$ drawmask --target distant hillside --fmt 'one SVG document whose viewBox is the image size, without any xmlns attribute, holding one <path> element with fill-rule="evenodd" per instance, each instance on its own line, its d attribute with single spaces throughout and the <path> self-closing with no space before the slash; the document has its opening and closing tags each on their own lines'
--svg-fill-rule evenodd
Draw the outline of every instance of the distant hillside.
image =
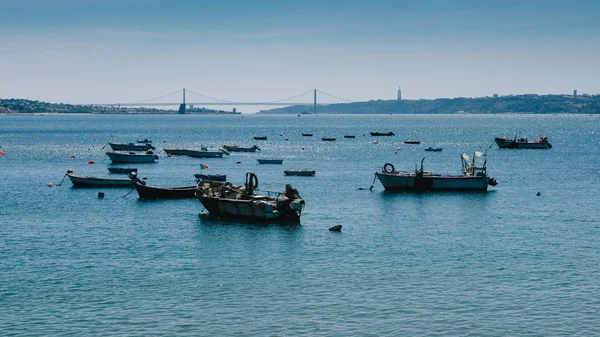
<svg viewBox="0 0 600 337">
<path fill-rule="evenodd" d="M 442 98 L 430 100 L 380 100 L 364 102 L 324 105 L 317 106 L 317 113 L 328 114 L 447 114 L 464 113 L 482 114 L 523 113 L 542 114 L 551 113 L 569 113 L 592 114 L 600 113 L 600 95 L 583 95 L 575 97 L 568 95 L 543 95 L 529 94 L 527 95 L 486 97 L 476 98 Z M 290 114 L 313 113 L 313 106 L 293 106 L 260 111 L 259 114 Z"/>
</svg>

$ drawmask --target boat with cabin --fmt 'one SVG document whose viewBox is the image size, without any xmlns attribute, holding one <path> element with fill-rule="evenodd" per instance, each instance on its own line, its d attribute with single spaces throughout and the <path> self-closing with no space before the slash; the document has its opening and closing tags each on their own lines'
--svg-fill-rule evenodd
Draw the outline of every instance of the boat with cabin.
<svg viewBox="0 0 600 337">
<path fill-rule="evenodd" d="M 549 149 L 553 147 L 548 141 L 547 136 L 542 136 L 538 139 L 530 143 L 527 138 L 523 138 L 517 139 L 516 137 L 510 141 L 505 135 L 503 138 L 496 137 L 495 141 L 499 148 L 520 149 Z"/>
<path fill-rule="evenodd" d="M 236 186 L 229 182 L 199 182 L 197 186 L 196 196 L 210 215 L 233 217 L 232 218 L 246 219 L 264 221 L 299 222 L 301 214 L 305 204 L 304 200 L 300 196 L 297 190 L 293 188 L 288 183 L 284 192 L 270 192 L 266 191 L 266 195 L 254 193 L 258 190 L 258 178 L 253 172 L 247 172 L 245 182 L 243 186 Z"/>
<path fill-rule="evenodd" d="M 106 155 L 111 159 L 112 163 L 155 163 L 158 158 L 152 151 L 148 151 L 143 154 L 131 152 L 127 153 L 123 152 L 106 152 Z"/>
<path fill-rule="evenodd" d="M 258 146 L 254 145 L 251 147 L 245 147 L 233 145 L 229 145 L 225 144 L 223 145 L 223 149 L 224 149 L 231 152 L 255 152 L 256 150 L 260 151 L 261 150 Z"/>
<path fill-rule="evenodd" d="M 376 172 L 376 177 L 381 183 L 386 190 L 415 191 L 487 191 L 489 185 L 494 186 L 498 184 L 495 179 L 488 176 L 486 166 L 487 160 L 480 164 L 483 154 L 476 151 L 471 162 L 467 154 L 461 155 L 462 167 L 462 175 L 449 175 L 435 174 L 424 171 L 423 166 L 424 157 L 421 161 L 421 167 L 413 172 L 401 171 L 397 171 L 392 163 L 385 163 L 382 172 Z"/>
</svg>

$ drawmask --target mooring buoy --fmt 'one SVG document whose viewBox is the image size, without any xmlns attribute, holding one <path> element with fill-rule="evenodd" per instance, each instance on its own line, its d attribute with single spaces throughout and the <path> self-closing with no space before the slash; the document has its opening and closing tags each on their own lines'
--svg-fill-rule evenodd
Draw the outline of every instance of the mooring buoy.
<svg viewBox="0 0 600 337">
<path fill-rule="evenodd" d="M 98 198 L 104 198 L 104 192 L 98 192 Z"/>
</svg>

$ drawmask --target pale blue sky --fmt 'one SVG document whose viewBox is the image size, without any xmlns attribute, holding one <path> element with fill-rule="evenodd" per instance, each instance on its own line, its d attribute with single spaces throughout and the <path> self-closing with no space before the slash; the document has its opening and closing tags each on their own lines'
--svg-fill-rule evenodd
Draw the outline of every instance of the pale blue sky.
<svg viewBox="0 0 600 337">
<path fill-rule="evenodd" d="M 570 93 L 575 88 L 581 93 L 599 94 L 600 1 L 509 0 L 423 1 L 283 1 L 41 0 L 0 0 L 0 97 L 19 97 L 54 102 L 83 103 L 133 102 L 162 95 L 184 87 L 209 96 L 230 100 L 269 101 L 296 95 L 314 88 L 350 100 L 393 99 L 400 86 L 406 99 L 534 93 Z"/>
</svg>

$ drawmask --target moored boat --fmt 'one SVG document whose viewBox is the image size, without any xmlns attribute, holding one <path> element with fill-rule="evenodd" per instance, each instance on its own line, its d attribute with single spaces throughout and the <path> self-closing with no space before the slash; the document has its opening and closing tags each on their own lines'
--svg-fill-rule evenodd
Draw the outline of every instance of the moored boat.
<svg viewBox="0 0 600 337">
<path fill-rule="evenodd" d="M 447 175 L 433 174 L 423 170 L 423 162 L 425 158 L 421 159 L 421 168 L 412 173 L 405 171 L 396 171 L 392 163 L 385 164 L 382 172 L 376 172 L 376 176 L 382 184 L 386 190 L 423 191 L 441 191 L 445 190 L 464 191 L 487 191 L 488 185 L 495 186 L 497 183 L 495 179 L 487 176 L 486 161 L 481 166 L 477 166 L 477 161 L 480 161 L 483 154 L 480 152 L 475 152 L 472 163 L 469 159 L 468 155 L 464 154 L 461 156 L 462 164 L 462 175 Z"/>
<path fill-rule="evenodd" d="M 337 138 L 324 137 L 320 138 L 324 141 L 335 141 L 336 139 Z"/>
<path fill-rule="evenodd" d="M 355 138 L 355 135 L 344 135 L 344 138 Z"/>
<path fill-rule="evenodd" d="M 213 175 L 207 174 L 194 174 L 195 178 L 201 180 L 199 179 L 206 181 L 226 181 L 226 175 L 212 174 Z"/>
<path fill-rule="evenodd" d="M 71 173 L 66 174 L 73 184 L 74 187 L 132 187 L 133 184 L 130 178 L 105 178 L 84 176 L 76 175 Z"/>
<path fill-rule="evenodd" d="M 155 149 L 151 144 L 147 143 L 143 144 L 139 144 L 129 143 L 130 144 L 114 143 L 110 142 L 108 143 L 113 151 L 147 151 L 153 149 Z"/>
<path fill-rule="evenodd" d="M 261 159 L 257 159 L 258 163 L 261 164 L 282 164 L 283 160 L 284 159 L 270 159 L 265 158 Z"/>
<path fill-rule="evenodd" d="M 257 150 L 261 150 L 258 146 L 254 145 L 251 147 L 245 147 L 233 145 L 226 145 L 226 144 L 222 147 L 226 150 L 232 152 L 254 152 Z"/>
<path fill-rule="evenodd" d="M 136 172 L 137 174 L 137 168 L 131 168 L 113 167 L 109 167 L 108 170 L 110 173 L 117 174 L 128 174 L 132 172 Z"/>
<path fill-rule="evenodd" d="M 267 136 L 254 136 L 253 139 L 258 140 L 267 140 Z"/>
<path fill-rule="evenodd" d="M 370 132 L 371 136 L 395 136 L 395 134 L 394 133 L 390 131 L 391 132 Z"/>
<path fill-rule="evenodd" d="M 179 155 L 191 157 L 202 158 L 219 158 L 223 157 L 223 154 L 229 154 L 226 150 L 222 149 L 214 151 L 209 150 L 203 146 L 200 150 L 184 149 L 169 149 L 165 148 L 164 150 L 167 155 L 175 156 Z"/>
<path fill-rule="evenodd" d="M 403 144 L 412 144 L 417 145 L 415 144 L 420 144 L 420 141 L 414 141 L 408 140 L 403 142 L 405 143 Z"/>
<path fill-rule="evenodd" d="M 290 176 L 314 176 L 316 172 L 315 170 L 284 170 L 284 174 Z"/>
<path fill-rule="evenodd" d="M 444 149 L 442 148 L 437 148 L 427 147 L 429 148 L 425 148 L 424 150 L 430 152 L 440 152 Z"/>
<path fill-rule="evenodd" d="M 548 141 L 547 136 L 541 136 L 540 138 L 530 143 L 526 138 L 522 138 L 518 139 L 515 137 L 514 139 L 510 140 L 505 137 L 501 138 L 497 137 L 496 136 L 495 141 L 499 148 L 522 149 L 549 149 L 553 147 Z"/>
<path fill-rule="evenodd" d="M 154 163 L 158 157 L 152 151 L 148 151 L 148 152 L 144 154 L 135 153 L 129 152 L 131 153 L 115 152 L 106 152 L 106 155 L 111 159 L 112 163 Z"/>
<path fill-rule="evenodd" d="M 129 177 L 135 187 L 140 199 L 145 200 L 168 199 L 176 199 L 195 198 L 196 185 L 189 186 L 173 187 L 164 187 L 148 186 L 145 182 L 140 180 L 135 173 L 131 173 Z"/>
<path fill-rule="evenodd" d="M 302 133 L 302 136 L 311 137 L 314 135 L 311 133 Z"/>
<path fill-rule="evenodd" d="M 151 142 L 153 141 L 146 139 L 142 140 L 137 140 L 137 143 L 145 144 L 149 143 L 153 143 Z"/>
<path fill-rule="evenodd" d="M 197 186 L 196 196 L 208 212 L 213 215 L 245 219 L 264 221 L 270 221 L 299 222 L 300 218 L 305 202 L 300 196 L 297 190 L 286 184 L 285 193 L 267 193 L 267 195 L 254 194 L 258 187 L 258 177 L 253 173 L 247 172 L 244 186 L 237 186 L 228 182 L 224 183 L 212 182 L 200 182 Z"/>
</svg>

